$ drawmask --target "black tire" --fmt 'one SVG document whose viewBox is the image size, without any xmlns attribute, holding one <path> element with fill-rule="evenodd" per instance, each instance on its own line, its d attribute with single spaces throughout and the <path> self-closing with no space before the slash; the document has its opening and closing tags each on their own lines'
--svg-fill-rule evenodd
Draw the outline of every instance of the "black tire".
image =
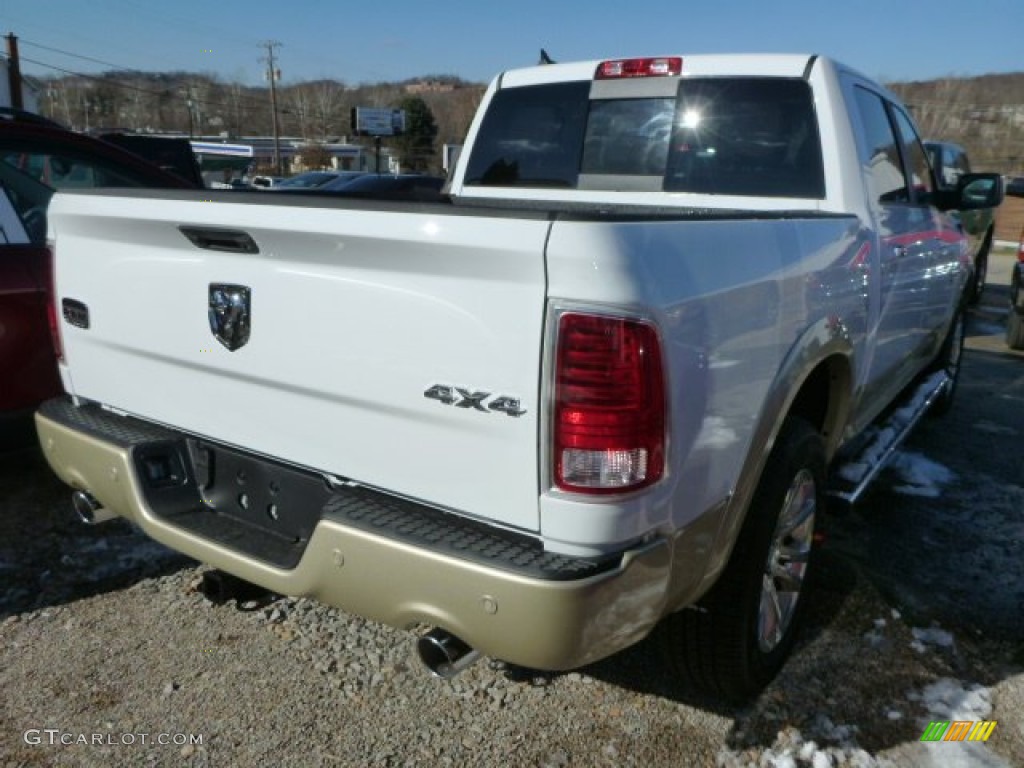
<svg viewBox="0 0 1024 768">
<path fill-rule="evenodd" d="M 1007 319 L 1006 338 L 1006 342 L 1010 349 L 1017 350 L 1024 350 L 1024 317 L 1012 308 Z"/>
<path fill-rule="evenodd" d="M 666 617 L 661 634 L 669 665 L 687 684 L 724 701 L 742 703 L 758 693 L 779 671 L 792 648 L 806 598 L 802 598 L 811 569 L 815 516 L 823 510 L 826 464 L 823 437 L 801 418 L 788 418 L 768 459 L 729 562 L 715 585 L 697 605 Z"/>
<path fill-rule="evenodd" d="M 936 416 L 942 416 L 949 412 L 954 402 L 959 380 L 962 363 L 964 341 L 966 334 L 966 312 L 961 308 L 955 316 L 952 324 L 935 363 L 928 370 L 932 373 L 942 371 L 948 376 L 949 382 L 943 391 L 933 403 L 929 411 L 929 415 Z"/>
<path fill-rule="evenodd" d="M 987 278 L 989 252 L 991 248 L 993 233 L 991 229 L 986 234 L 984 241 L 975 259 L 975 268 L 967 294 L 969 304 L 974 305 L 979 302 L 983 294 Z"/>
</svg>

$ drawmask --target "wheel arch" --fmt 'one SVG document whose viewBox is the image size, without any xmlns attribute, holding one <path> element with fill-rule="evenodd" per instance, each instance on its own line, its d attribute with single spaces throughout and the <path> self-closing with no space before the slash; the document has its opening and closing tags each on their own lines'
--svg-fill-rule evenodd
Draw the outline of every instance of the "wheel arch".
<svg viewBox="0 0 1024 768">
<path fill-rule="evenodd" d="M 699 598 L 713 585 L 728 562 L 769 456 L 786 420 L 793 415 L 806 420 L 822 435 L 826 448 L 826 464 L 830 461 L 839 447 L 852 407 L 854 386 L 853 361 L 853 343 L 844 325 L 833 317 L 824 319 L 808 330 L 788 355 L 766 397 L 745 461 L 727 505 L 701 582 L 683 603 L 670 606 L 672 611 Z"/>
<path fill-rule="evenodd" d="M 848 420 L 852 401 L 853 375 L 849 357 L 841 354 L 833 354 L 818 363 L 803 380 L 786 413 L 786 417 L 799 415 L 819 431 L 825 441 L 827 458 L 831 459 L 838 448 L 842 438 L 843 429 Z"/>
</svg>

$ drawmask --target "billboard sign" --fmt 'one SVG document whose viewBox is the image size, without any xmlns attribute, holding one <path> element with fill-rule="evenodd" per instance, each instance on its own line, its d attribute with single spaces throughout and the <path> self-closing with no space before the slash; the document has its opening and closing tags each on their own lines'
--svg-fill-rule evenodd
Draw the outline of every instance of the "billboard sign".
<svg viewBox="0 0 1024 768">
<path fill-rule="evenodd" d="M 353 130 L 356 135 L 380 137 L 401 135 L 405 130 L 405 111 L 397 109 L 356 107 L 352 111 L 351 117 Z"/>
</svg>

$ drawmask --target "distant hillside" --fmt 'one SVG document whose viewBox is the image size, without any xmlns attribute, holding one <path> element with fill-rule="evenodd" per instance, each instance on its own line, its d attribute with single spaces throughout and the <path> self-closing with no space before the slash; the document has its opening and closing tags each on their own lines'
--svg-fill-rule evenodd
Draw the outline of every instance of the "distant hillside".
<svg viewBox="0 0 1024 768">
<path fill-rule="evenodd" d="M 1024 72 L 1018 73 L 988 75 L 970 78 L 946 78 L 924 82 L 892 83 L 888 86 L 907 103 L 926 138 L 948 140 L 962 144 L 968 151 L 976 170 L 989 170 L 1015 175 L 1024 175 Z"/>
<path fill-rule="evenodd" d="M 109 72 L 93 77 L 69 76 L 43 80 L 41 111 L 63 123 L 80 130 L 174 131 L 199 135 L 271 135 L 272 129 L 268 87 L 252 87 L 226 82 L 210 74 L 177 72 L 165 73 Z M 959 142 L 967 148 L 977 169 L 1024 176 L 1024 72 L 967 78 L 949 77 L 930 81 L 887 84 L 911 106 L 925 137 Z M 277 86 L 278 108 L 281 134 L 317 140 L 346 138 L 352 133 L 348 120 L 352 106 L 389 107 L 410 94 L 423 99 L 433 112 L 439 128 L 437 144 L 461 142 L 485 87 L 456 77 L 433 74 L 405 82 L 352 86 L 334 79 Z"/>
<path fill-rule="evenodd" d="M 227 82 L 207 73 L 150 73 L 114 71 L 95 76 L 70 76 L 41 80 L 41 112 L 76 130 L 99 131 L 177 132 L 197 136 L 270 136 L 273 132 L 269 87 L 251 87 Z M 277 85 L 276 96 L 280 135 L 315 140 L 345 140 L 351 136 L 350 114 L 353 107 L 391 107 L 410 95 L 422 99 L 430 108 L 438 126 L 437 145 L 459 142 L 465 134 L 483 92 L 483 86 L 446 75 L 431 75 L 406 82 L 351 86 L 337 79 Z"/>
</svg>

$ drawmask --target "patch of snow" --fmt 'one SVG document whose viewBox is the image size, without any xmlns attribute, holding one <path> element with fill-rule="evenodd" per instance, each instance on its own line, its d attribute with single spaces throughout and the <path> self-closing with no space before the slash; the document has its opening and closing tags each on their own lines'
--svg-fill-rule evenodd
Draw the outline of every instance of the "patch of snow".
<svg viewBox="0 0 1024 768">
<path fill-rule="evenodd" d="M 870 446 L 860 456 L 868 466 L 873 466 L 879 462 L 884 453 L 893 442 L 896 436 L 896 431 L 890 427 L 885 427 L 877 432 Z"/>
<path fill-rule="evenodd" d="M 933 498 L 941 496 L 942 487 L 955 480 L 956 476 L 952 471 L 918 453 L 902 452 L 897 451 L 890 461 L 890 468 L 899 474 L 902 484 L 893 487 L 894 492 L 906 495 Z"/>
<path fill-rule="evenodd" d="M 975 423 L 972 427 L 975 431 L 998 435 L 1014 436 L 1018 434 L 1018 430 L 1008 426 L 994 423 L 987 421 L 982 421 Z"/>
<path fill-rule="evenodd" d="M 973 721 L 986 720 L 992 712 L 992 692 L 979 684 L 964 685 L 960 680 L 942 678 L 930 684 L 920 691 L 909 691 L 906 696 L 909 701 L 922 703 L 927 712 L 926 717 L 918 721 L 922 732 L 933 721 Z M 940 742 L 919 742 L 912 745 L 906 756 L 913 760 L 913 765 L 923 768 L 1011 768 L 1010 764 L 996 754 L 984 742 L 970 742 L 952 743 Z"/>
<path fill-rule="evenodd" d="M 847 462 L 838 468 L 838 476 L 851 483 L 858 483 L 872 467 L 876 466 L 893 444 L 898 434 L 902 433 L 924 406 L 925 401 L 935 390 L 946 376 L 945 372 L 937 372 L 919 385 L 912 398 L 907 404 L 892 413 L 881 426 L 872 427 L 864 433 L 868 443 L 854 461 Z M 901 454 L 897 454 L 890 458 L 890 463 Z"/>
<path fill-rule="evenodd" d="M 985 720 L 992 711 L 992 695 L 990 690 L 978 684 L 974 684 L 967 687 L 957 679 L 941 678 L 923 689 L 917 698 L 930 713 L 941 720 L 963 721 L 968 720 Z"/>
<path fill-rule="evenodd" d="M 859 462 L 849 462 L 840 466 L 838 473 L 841 478 L 853 484 L 859 483 L 862 478 L 866 475 L 870 468 L 867 463 Z"/>
<path fill-rule="evenodd" d="M 836 725 L 825 715 L 819 715 L 812 727 L 822 733 L 824 739 L 840 742 L 835 746 L 822 746 L 818 741 L 805 739 L 800 731 L 790 726 L 778 732 L 772 745 L 762 753 L 756 763 L 752 762 L 750 753 L 738 753 L 727 750 L 720 751 L 717 757 L 717 765 L 730 768 L 755 765 L 759 768 L 832 768 L 838 766 L 850 766 L 858 768 L 879 768 L 890 764 L 886 761 L 876 759 L 852 740 L 856 726 Z"/>
<path fill-rule="evenodd" d="M 944 648 L 953 648 L 954 644 L 954 636 L 949 632 L 936 627 L 924 628 L 918 628 L 916 627 L 912 629 L 912 634 L 916 641 L 922 644 L 936 646 Z"/>
<path fill-rule="evenodd" d="M 868 632 L 863 635 L 863 639 L 871 646 L 874 648 L 879 648 L 886 644 L 886 638 L 883 632 L 876 629 Z"/>
</svg>

